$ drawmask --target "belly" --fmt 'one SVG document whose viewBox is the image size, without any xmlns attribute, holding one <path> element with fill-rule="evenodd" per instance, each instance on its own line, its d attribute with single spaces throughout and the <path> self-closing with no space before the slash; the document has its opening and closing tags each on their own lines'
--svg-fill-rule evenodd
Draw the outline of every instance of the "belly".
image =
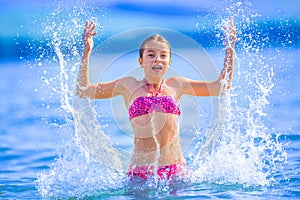
<svg viewBox="0 0 300 200">
<path fill-rule="evenodd" d="M 161 134 L 162 136 L 162 133 L 170 133 L 167 135 L 170 135 L 178 133 L 179 118 L 178 116 L 174 114 L 157 112 L 153 112 L 153 113 L 137 117 L 131 120 L 131 124 L 133 129 L 134 135 L 135 138 L 144 139 L 149 139 L 153 138 L 153 135 Z"/>
<path fill-rule="evenodd" d="M 183 158 L 182 155 L 180 144 L 178 121 L 179 121 L 178 116 L 173 114 L 159 113 L 154 113 L 142 116 L 135 118 L 131 121 L 134 132 L 134 145 L 135 143 L 134 151 L 132 157 L 132 164 L 137 165 L 148 165 L 152 163 L 157 162 L 161 165 L 165 165 L 177 163 L 182 163 Z"/>
<path fill-rule="evenodd" d="M 149 144 L 145 145 L 145 143 L 141 144 L 141 142 L 139 142 L 134 146 L 136 147 L 133 152 L 131 160 L 131 167 L 132 165 L 141 166 L 148 166 L 152 164 L 158 164 L 158 166 L 164 166 L 174 164 L 180 164 L 185 163 L 185 161 L 183 157 L 181 148 L 178 139 L 174 139 L 174 140 L 169 142 L 169 143 L 162 147 L 157 148 L 155 145 L 151 146 Z"/>
</svg>

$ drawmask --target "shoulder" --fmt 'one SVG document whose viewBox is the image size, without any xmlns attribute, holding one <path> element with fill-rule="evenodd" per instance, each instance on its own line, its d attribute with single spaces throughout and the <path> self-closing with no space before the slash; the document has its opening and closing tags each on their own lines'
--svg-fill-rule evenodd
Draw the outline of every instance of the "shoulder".
<svg viewBox="0 0 300 200">
<path fill-rule="evenodd" d="M 123 95 L 125 102 L 126 105 L 128 106 L 129 103 L 131 98 L 134 93 L 140 86 L 141 81 L 140 81 L 134 77 L 128 76 L 118 79 L 117 87 L 119 92 L 119 93 Z"/>
<path fill-rule="evenodd" d="M 184 77 L 174 76 L 175 77 L 171 77 L 167 79 L 166 80 L 166 84 L 174 93 L 177 97 L 177 99 L 181 99 L 179 98 L 181 97 L 184 85 L 185 79 Z"/>
<path fill-rule="evenodd" d="M 119 92 L 123 93 L 130 93 L 130 94 L 134 91 L 139 87 L 140 87 L 140 81 L 138 80 L 134 77 L 130 76 L 125 76 L 127 77 L 123 77 L 119 79 L 118 80 L 117 86 L 120 90 L 124 90 Z"/>
<path fill-rule="evenodd" d="M 139 82 L 137 79 L 131 76 L 125 76 L 127 77 L 123 77 L 118 80 L 118 84 L 119 84 L 126 87 L 127 86 L 138 84 Z"/>
<path fill-rule="evenodd" d="M 171 77 L 166 80 L 167 85 L 171 87 L 176 87 L 178 88 L 179 86 L 183 86 L 181 85 L 186 82 L 186 78 L 178 76 L 173 76 L 175 77 Z"/>
<path fill-rule="evenodd" d="M 174 90 L 175 92 L 178 97 L 178 99 L 184 94 L 190 93 L 186 91 L 188 90 L 186 89 L 190 89 L 193 82 L 192 80 L 185 77 L 175 76 L 173 77 L 171 77 L 166 80 L 166 85 L 167 83 L 168 87 L 172 88 L 173 92 Z"/>
</svg>

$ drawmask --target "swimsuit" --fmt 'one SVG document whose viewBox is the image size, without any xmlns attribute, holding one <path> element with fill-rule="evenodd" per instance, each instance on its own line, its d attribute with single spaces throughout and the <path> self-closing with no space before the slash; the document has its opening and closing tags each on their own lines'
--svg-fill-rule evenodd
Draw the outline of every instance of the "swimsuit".
<svg viewBox="0 0 300 200">
<path fill-rule="evenodd" d="M 157 168 L 157 170 L 155 170 L 155 168 L 153 165 L 149 166 L 137 166 L 133 168 L 130 165 L 129 171 L 127 174 L 130 179 L 132 180 L 133 177 L 139 177 L 143 179 L 147 179 L 157 174 L 159 179 L 162 179 L 167 178 L 168 180 L 172 180 L 175 176 L 184 175 L 188 174 L 187 173 L 187 166 L 184 164 L 170 164 L 172 165 L 162 166 Z"/>
<path fill-rule="evenodd" d="M 178 101 L 172 96 L 159 96 L 158 98 L 158 95 L 161 91 L 163 83 L 163 80 L 156 94 L 151 90 L 150 84 L 146 82 L 146 85 L 148 89 L 152 94 L 152 96 L 142 96 L 135 99 L 129 108 L 129 116 L 130 120 L 136 117 L 154 112 L 160 112 L 176 114 L 176 115 L 180 115 L 180 110 Z M 145 78 L 144 81 L 146 81 Z"/>
<path fill-rule="evenodd" d="M 144 78 L 144 82 L 146 83 L 147 89 L 151 92 L 152 96 L 141 96 L 135 99 L 129 108 L 129 116 L 130 120 L 136 117 L 152 113 L 153 112 L 159 112 L 175 114 L 179 116 L 181 112 L 180 111 L 179 104 L 175 97 L 171 96 L 158 96 L 162 89 L 163 81 L 160 86 L 155 95 L 153 91 L 152 91 L 149 82 L 148 84 Z M 159 167 L 156 169 L 153 165 L 149 166 L 138 166 L 132 167 L 131 165 L 127 174 L 131 180 L 135 176 L 146 179 L 157 174 L 160 179 L 164 178 L 171 179 L 176 175 L 186 172 L 186 164 L 173 164 Z"/>
</svg>

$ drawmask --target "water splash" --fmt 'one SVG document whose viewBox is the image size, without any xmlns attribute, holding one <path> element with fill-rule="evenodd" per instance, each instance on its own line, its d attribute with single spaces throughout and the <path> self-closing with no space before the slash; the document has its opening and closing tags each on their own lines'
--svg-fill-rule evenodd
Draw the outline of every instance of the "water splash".
<svg viewBox="0 0 300 200">
<path fill-rule="evenodd" d="M 269 186 L 276 183 L 274 172 L 280 170 L 287 158 L 284 149 L 284 145 L 278 141 L 280 134 L 273 135 L 271 131 L 266 127 L 264 119 L 266 115 L 265 108 L 269 103 L 268 98 L 271 93 L 274 86 L 272 78 L 274 74 L 273 67 L 266 63 L 266 54 L 263 49 L 267 42 L 263 39 L 267 37 L 257 25 L 256 19 L 259 15 L 252 9 L 247 8 L 252 5 L 248 1 L 243 2 L 239 1 L 226 8 L 222 15 L 235 16 L 235 24 L 237 28 L 237 35 L 238 39 L 236 51 L 235 73 L 232 90 L 225 95 L 220 97 L 215 100 L 215 110 L 210 128 L 207 132 L 208 135 L 204 143 L 199 141 L 200 148 L 196 149 L 196 153 L 192 160 L 193 175 L 192 180 L 195 182 L 207 182 L 221 184 L 241 184 L 245 187 L 254 186 Z M 219 27 L 223 27 L 225 23 L 220 23 Z M 229 17 L 222 17 L 223 20 Z"/>
<path fill-rule="evenodd" d="M 282 145 L 278 141 L 279 135 L 272 135 L 264 123 L 264 110 L 268 103 L 268 97 L 271 93 L 273 86 L 273 68 L 266 64 L 266 58 L 263 49 L 268 39 L 257 26 L 255 19 L 259 15 L 250 9 L 250 3 L 238 2 L 232 4 L 220 14 L 219 19 L 226 19 L 230 16 L 235 16 L 239 39 L 237 44 L 236 73 L 234 77 L 233 88 L 230 93 L 214 100 L 213 121 L 206 137 L 199 136 L 202 132 L 196 136 L 196 146 L 200 148 L 195 149 L 191 157 L 193 161 L 190 166 L 193 171 L 190 178 L 192 183 L 206 182 L 221 184 L 241 184 L 245 186 L 267 186 L 276 181 L 273 174 L 280 169 L 281 164 L 287 159 Z M 49 63 L 53 65 L 54 74 L 59 67 L 59 74 L 50 78 L 43 77 L 42 81 L 57 95 L 61 106 L 58 110 L 59 115 L 66 120 L 65 125 L 67 129 L 58 126 L 62 141 L 62 149 L 59 156 L 49 169 L 39 174 L 37 182 L 40 195 L 44 197 L 66 198 L 73 197 L 79 198 L 88 195 L 97 195 L 104 191 L 113 191 L 125 187 L 125 191 L 132 195 L 136 193 L 141 196 L 140 192 L 155 191 L 158 186 L 160 192 L 172 192 L 172 187 L 169 182 L 159 182 L 150 180 L 141 184 L 135 183 L 132 188 L 124 183 L 126 179 L 122 173 L 122 167 L 118 157 L 118 153 L 105 135 L 97 119 L 97 115 L 91 100 L 73 98 L 73 85 L 80 56 L 79 46 L 81 46 L 80 35 L 85 19 L 95 19 L 101 34 L 101 24 L 99 18 L 92 16 L 91 7 L 87 4 L 83 6 L 81 1 L 79 5 L 73 5 L 65 10 L 61 3 L 46 21 L 46 31 L 50 36 L 48 45 L 55 51 L 43 53 L 37 61 L 47 57 Z M 222 41 L 220 30 L 222 24 L 221 22 L 216 35 L 218 39 Z M 181 187 L 180 182 L 174 187 Z"/>
<path fill-rule="evenodd" d="M 97 116 L 92 101 L 87 99 L 78 99 L 74 97 L 74 80 L 76 80 L 76 71 L 80 57 L 79 46 L 82 46 L 81 37 L 81 33 L 85 20 L 97 19 L 92 16 L 93 12 L 88 2 L 84 3 L 80 2 L 69 5 L 60 2 L 55 10 L 50 14 L 45 23 L 45 34 L 49 37 L 47 46 L 51 48 L 55 52 L 43 52 L 37 62 L 43 62 L 45 67 L 44 70 L 53 71 L 48 75 L 57 74 L 50 78 L 42 77 L 45 87 L 49 88 L 52 92 L 50 98 L 58 99 L 60 105 L 56 110 L 57 114 L 65 121 L 57 120 L 53 121 L 49 126 L 56 127 L 60 138 L 61 149 L 58 157 L 48 170 L 38 174 L 37 185 L 40 195 L 44 197 L 66 198 L 73 197 L 82 197 L 88 194 L 92 195 L 108 189 L 120 188 L 122 184 L 123 174 L 119 174 L 122 168 L 117 152 L 112 146 L 110 142 L 101 129 L 102 129 L 97 120 Z M 98 23 L 98 34 L 101 35 L 101 23 Z"/>
</svg>

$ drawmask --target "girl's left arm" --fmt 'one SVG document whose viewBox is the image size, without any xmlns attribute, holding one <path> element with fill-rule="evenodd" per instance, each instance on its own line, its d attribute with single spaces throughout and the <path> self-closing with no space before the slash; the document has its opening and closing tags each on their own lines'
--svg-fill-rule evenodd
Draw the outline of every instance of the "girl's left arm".
<svg viewBox="0 0 300 200">
<path fill-rule="evenodd" d="M 179 78 L 177 77 L 175 82 L 177 82 L 181 92 L 180 92 L 179 96 L 186 94 L 196 96 L 218 96 L 225 91 L 230 89 L 233 75 L 234 65 L 234 55 L 235 53 L 234 48 L 236 41 L 236 30 L 234 26 L 234 18 L 230 18 L 230 25 L 229 30 L 225 26 L 224 40 L 225 52 L 225 56 L 224 65 L 222 70 L 218 79 L 214 81 L 201 81 L 193 80 L 185 78 Z"/>
</svg>

